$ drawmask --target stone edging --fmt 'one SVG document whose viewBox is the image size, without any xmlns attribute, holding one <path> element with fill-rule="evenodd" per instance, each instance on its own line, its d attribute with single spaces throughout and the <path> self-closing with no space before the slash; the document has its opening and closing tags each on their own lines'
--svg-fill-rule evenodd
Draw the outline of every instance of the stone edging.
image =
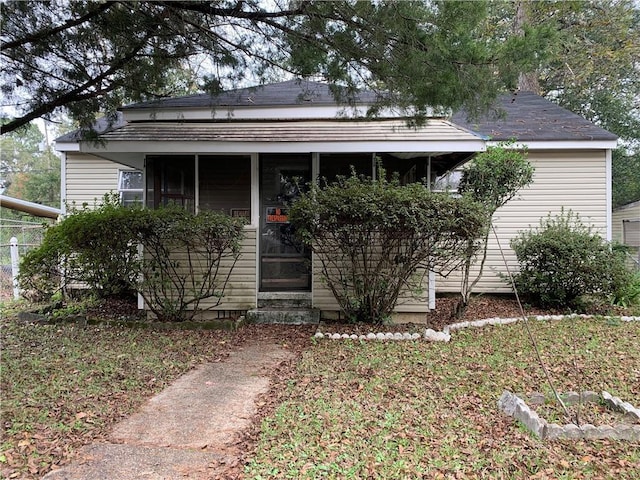
<svg viewBox="0 0 640 480">
<path fill-rule="evenodd" d="M 451 332 L 465 328 L 474 327 L 483 327 L 489 325 L 504 325 L 517 322 L 522 321 L 522 317 L 501 318 L 497 317 L 473 321 L 465 321 L 445 326 L 441 333 L 432 329 L 426 329 L 423 334 L 406 332 L 401 333 L 383 332 L 375 333 L 371 332 L 365 335 L 361 335 L 341 333 L 324 333 L 319 330 L 315 333 L 314 338 L 319 339 L 344 340 L 344 339 L 361 340 L 385 340 L 389 341 L 416 340 L 423 339 L 429 341 L 441 341 L 448 342 L 451 338 Z M 570 318 L 594 318 L 594 315 L 576 314 L 568 315 L 543 315 L 529 316 L 528 319 L 544 321 L 545 320 L 560 320 Z M 602 318 L 611 320 L 615 319 L 625 322 L 640 321 L 640 316 L 603 316 Z"/>
<path fill-rule="evenodd" d="M 505 390 L 498 401 L 498 407 L 506 414 L 518 420 L 535 435 L 544 440 L 569 439 L 611 439 L 635 441 L 640 440 L 640 424 L 623 424 L 595 426 L 591 424 L 584 424 L 580 426 L 573 424 L 559 425 L 554 423 L 550 424 L 529 407 L 523 399 L 509 391 Z M 580 401 L 588 402 L 603 401 L 613 410 L 619 411 L 632 421 L 640 422 L 640 411 L 631 404 L 621 401 L 618 397 L 614 397 L 604 390 L 601 395 L 594 392 L 587 391 L 580 394 L 571 391 L 567 396 L 566 404 L 574 404 Z M 544 401 L 544 395 L 536 394 L 531 397 L 530 402 L 539 403 Z"/>
</svg>

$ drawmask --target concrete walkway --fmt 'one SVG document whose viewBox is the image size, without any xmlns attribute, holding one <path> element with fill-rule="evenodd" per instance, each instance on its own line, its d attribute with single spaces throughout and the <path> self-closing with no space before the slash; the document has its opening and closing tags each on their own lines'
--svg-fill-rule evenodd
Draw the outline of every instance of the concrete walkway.
<svg viewBox="0 0 640 480">
<path fill-rule="evenodd" d="M 236 464 L 240 453 L 235 445 L 239 433 L 250 426 L 252 417 L 256 412 L 256 398 L 269 390 L 269 372 L 280 363 L 291 358 L 292 353 L 268 341 L 247 344 L 233 352 L 224 362 L 203 365 L 179 378 L 176 382 L 147 402 L 140 411 L 116 425 L 110 437 L 110 443 L 93 444 L 82 449 L 77 459 L 71 464 L 46 475 L 43 480 L 135 480 L 212 479 L 219 478 L 226 466 Z"/>
</svg>

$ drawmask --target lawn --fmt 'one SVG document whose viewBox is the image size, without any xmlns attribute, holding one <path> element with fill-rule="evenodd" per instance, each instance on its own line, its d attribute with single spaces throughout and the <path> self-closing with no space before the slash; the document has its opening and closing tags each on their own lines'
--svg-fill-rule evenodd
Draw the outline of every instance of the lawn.
<svg viewBox="0 0 640 480">
<path fill-rule="evenodd" d="M 321 340 L 305 352 L 294 377 L 289 379 L 274 413 L 263 420 L 259 443 L 246 469 L 246 478 L 352 478 L 356 479 L 441 478 L 541 478 L 582 479 L 587 478 L 640 479 L 640 445 L 619 441 L 559 441 L 546 443 L 536 439 L 511 419 L 499 413 L 496 403 L 504 388 L 515 392 L 550 391 L 521 323 L 507 326 L 465 330 L 455 333 L 451 343 L 397 342 L 387 343 Z M 640 404 L 640 322 L 628 323 L 600 319 L 533 322 L 532 329 L 559 391 L 605 390 L 636 405 Z"/>
<path fill-rule="evenodd" d="M 504 388 L 517 392 L 549 391 L 521 324 L 457 331 L 450 343 L 329 341 L 303 342 L 307 345 L 295 370 L 274 379 L 267 415 L 261 422 L 257 443 L 246 454 L 245 478 L 599 478 L 640 479 L 640 445 L 613 441 L 541 442 L 496 409 L 496 403 Z M 213 331 L 157 331 L 95 326 L 30 324 L 6 319 L 1 321 L 2 443 L 0 453 L 0 477 L 39 478 L 55 464 L 68 463 L 81 445 L 105 438 L 113 424 L 139 407 L 142 402 L 195 364 L 222 359 L 229 350 L 267 327 L 248 327 L 232 333 Z M 533 330 L 559 390 L 603 389 L 636 405 L 640 404 L 640 324 L 599 319 L 533 323 Z"/>
<path fill-rule="evenodd" d="M 231 333 L 215 331 L 156 331 L 110 327 L 30 324 L 5 318 L 0 324 L 0 336 L 2 348 L 0 366 L 2 396 L 0 402 L 1 421 L 0 428 L 0 478 L 36 479 L 49 471 L 52 465 L 67 463 L 80 446 L 105 437 L 113 424 L 138 408 L 145 399 L 161 390 L 180 375 L 201 362 L 219 360 L 225 355 L 233 340 Z"/>
</svg>

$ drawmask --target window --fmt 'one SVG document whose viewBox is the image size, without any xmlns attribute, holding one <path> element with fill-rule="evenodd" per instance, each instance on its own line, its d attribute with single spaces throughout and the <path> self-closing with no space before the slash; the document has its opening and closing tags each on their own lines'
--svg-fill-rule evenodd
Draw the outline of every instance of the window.
<svg viewBox="0 0 640 480">
<path fill-rule="evenodd" d="M 623 243 L 629 246 L 634 247 L 640 247 L 640 220 L 625 219 L 623 222 Z"/>
<path fill-rule="evenodd" d="M 251 218 L 251 156 L 242 155 L 199 155 L 198 161 L 199 205 L 199 210 L 211 210 L 220 211 L 232 216 L 245 218 L 248 224 Z"/>
<path fill-rule="evenodd" d="M 191 155 L 170 155 L 165 156 L 150 156 L 146 158 L 147 176 L 147 190 L 146 201 L 148 207 L 153 208 L 170 205 L 180 205 L 191 212 L 195 212 L 195 157 Z"/>
<path fill-rule="evenodd" d="M 447 172 L 443 175 L 437 177 L 433 183 L 432 187 L 432 191 L 439 192 L 445 192 L 456 193 L 459 187 L 460 182 L 462 178 L 463 173 L 461 169 L 456 169 Z"/>
<path fill-rule="evenodd" d="M 118 190 L 120 197 L 121 204 L 125 206 L 131 206 L 137 204 L 141 204 L 143 199 L 143 175 L 141 171 L 135 170 L 120 170 L 118 180 Z"/>
</svg>

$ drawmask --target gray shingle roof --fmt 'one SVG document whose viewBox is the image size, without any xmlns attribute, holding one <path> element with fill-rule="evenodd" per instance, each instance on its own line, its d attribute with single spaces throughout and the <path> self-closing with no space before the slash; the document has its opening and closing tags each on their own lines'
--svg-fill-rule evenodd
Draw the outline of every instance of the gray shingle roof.
<svg viewBox="0 0 640 480">
<path fill-rule="evenodd" d="M 493 140 L 504 141 L 515 139 L 522 141 L 557 141 L 616 140 L 617 136 L 609 132 L 578 115 L 540 96 L 530 92 L 517 92 L 512 94 L 503 95 L 499 97 L 496 111 L 476 120 L 468 120 L 465 112 L 459 112 L 453 115 L 452 122 Z"/>
<path fill-rule="evenodd" d="M 239 89 L 223 92 L 216 96 L 212 96 L 208 94 L 199 94 L 181 97 L 163 99 L 124 106 L 120 110 L 139 109 L 188 108 L 207 108 L 223 106 L 239 107 L 264 106 L 286 106 L 306 104 L 317 105 L 335 105 L 336 101 L 327 84 L 303 80 L 289 80 L 289 81 Z M 358 95 L 357 103 L 370 103 L 375 101 L 376 95 L 372 92 L 363 92 Z"/>
<path fill-rule="evenodd" d="M 498 141 L 506 141 L 514 139 L 521 141 L 607 141 L 616 140 L 617 136 L 546 99 L 530 92 L 520 92 L 500 96 L 496 105 L 495 111 L 476 120 L 469 120 L 464 111 L 453 114 L 452 123 L 469 130 L 480 136 Z M 279 107 L 305 104 L 312 105 L 337 105 L 327 84 L 301 80 L 290 81 L 228 91 L 214 97 L 207 94 L 201 94 L 134 104 L 124 107 L 120 110 L 173 108 L 178 109 L 209 108 L 217 106 L 232 107 Z M 99 133 L 112 131 L 126 125 L 120 113 L 118 120 L 112 125 L 98 122 L 97 129 Z M 76 130 L 55 140 L 60 143 L 81 141 L 81 132 Z M 373 103 L 377 95 L 372 92 L 364 92 L 359 95 L 358 103 Z"/>
</svg>

